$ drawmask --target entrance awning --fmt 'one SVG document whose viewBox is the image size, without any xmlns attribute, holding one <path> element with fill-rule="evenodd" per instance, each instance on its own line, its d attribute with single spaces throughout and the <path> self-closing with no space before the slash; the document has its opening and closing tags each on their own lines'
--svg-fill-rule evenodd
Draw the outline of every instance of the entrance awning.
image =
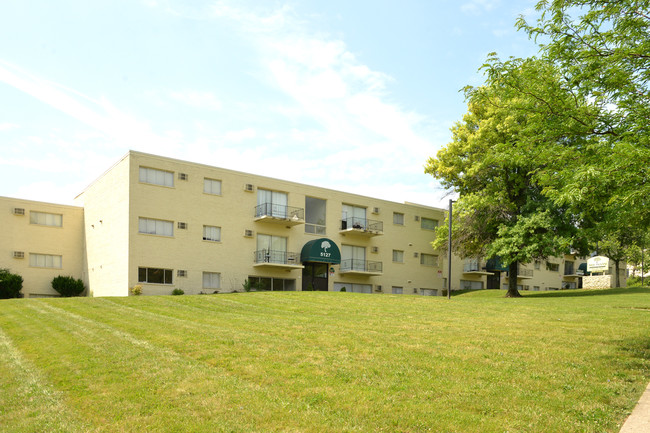
<svg viewBox="0 0 650 433">
<path fill-rule="evenodd" d="M 332 264 L 340 264 L 341 258 L 340 250 L 339 249 L 335 242 L 327 238 L 320 238 L 307 242 L 303 247 L 301 251 L 300 259 L 302 263 L 309 262 L 316 262 Z"/>
</svg>

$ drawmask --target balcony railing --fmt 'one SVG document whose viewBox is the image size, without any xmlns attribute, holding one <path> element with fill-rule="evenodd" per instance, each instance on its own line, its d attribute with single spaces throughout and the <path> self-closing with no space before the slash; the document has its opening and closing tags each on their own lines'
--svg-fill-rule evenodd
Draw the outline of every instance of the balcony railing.
<svg viewBox="0 0 650 433">
<path fill-rule="evenodd" d="M 300 253 L 282 251 L 272 250 L 268 250 L 264 249 L 260 250 L 254 252 L 254 259 L 256 264 L 262 264 L 266 263 L 270 264 L 289 265 L 300 265 Z"/>
<path fill-rule="evenodd" d="M 288 206 L 271 203 L 264 203 L 255 207 L 255 218 L 259 219 L 266 218 L 278 219 L 285 221 L 293 221 L 297 223 L 304 223 L 304 209 L 302 208 Z"/>
<path fill-rule="evenodd" d="M 464 263 L 463 268 L 463 272 L 467 273 L 470 272 L 480 272 L 485 271 L 485 264 L 480 261 L 474 260 L 469 260 Z"/>
<path fill-rule="evenodd" d="M 357 259 L 347 259 L 341 260 L 340 267 L 340 272 L 353 272 L 376 273 L 383 273 L 383 263 L 378 261 L 369 261 Z"/>
<path fill-rule="evenodd" d="M 341 220 L 341 230 L 351 230 L 366 231 L 376 233 L 383 233 L 383 222 L 379 221 L 362 218 L 354 217 L 349 217 Z"/>
<path fill-rule="evenodd" d="M 533 277 L 533 270 L 529 269 L 518 268 L 518 277 Z"/>
</svg>

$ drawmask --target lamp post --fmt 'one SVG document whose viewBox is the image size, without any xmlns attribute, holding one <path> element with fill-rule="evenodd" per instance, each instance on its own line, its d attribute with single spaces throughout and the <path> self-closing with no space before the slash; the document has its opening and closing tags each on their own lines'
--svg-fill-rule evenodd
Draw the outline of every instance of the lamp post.
<svg viewBox="0 0 650 433">
<path fill-rule="evenodd" d="M 452 258 L 452 212 L 453 200 L 449 198 L 449 218 L 448 241 L 448 270 L 447 287 L 447 297 L 449 301 L 451 298 L 451 278 L 452 262 L 451 264 Z"/>
</svg>

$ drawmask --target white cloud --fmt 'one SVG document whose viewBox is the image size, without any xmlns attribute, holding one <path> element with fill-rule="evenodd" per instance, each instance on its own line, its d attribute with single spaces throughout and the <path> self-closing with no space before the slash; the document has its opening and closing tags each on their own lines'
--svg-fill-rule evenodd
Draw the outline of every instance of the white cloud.
<svg viewBox="0 0 650 433">
<path fill-rule="evenodd" d="M 20 127 L 16 124 L 5 122 L 1 123 L 0 124 L 0 131 L 8 131 L 10 130 L 19 128 Z"/>
<path fill-rule="evenodd" d="M 212 92 L 193 91 L 187 90 L 189 91 L 174 91 L 169 94 L 172 99 L 192 107 L 213 110 L 222 110 L 222 104 Z"/>
</svg>

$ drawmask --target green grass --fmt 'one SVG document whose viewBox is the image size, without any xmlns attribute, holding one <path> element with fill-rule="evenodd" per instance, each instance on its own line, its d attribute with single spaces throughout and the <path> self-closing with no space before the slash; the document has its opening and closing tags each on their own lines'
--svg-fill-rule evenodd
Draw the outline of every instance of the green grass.
<svg viewBox="0 0 650 433">
<path fill-rule="evenodd" d="M 2 432 L 549 432 L 617 432 L 650 379 L 650 289 L 633 288 L 601 291 L 567 291 L 527 294 L 522 299 L 505 299 L 500 291 L 482 291 L 446 298 L 338 293 L 250 293 L 229 295 L 7 300 L 0 302 L 0 424 Z"/>
</svg>

